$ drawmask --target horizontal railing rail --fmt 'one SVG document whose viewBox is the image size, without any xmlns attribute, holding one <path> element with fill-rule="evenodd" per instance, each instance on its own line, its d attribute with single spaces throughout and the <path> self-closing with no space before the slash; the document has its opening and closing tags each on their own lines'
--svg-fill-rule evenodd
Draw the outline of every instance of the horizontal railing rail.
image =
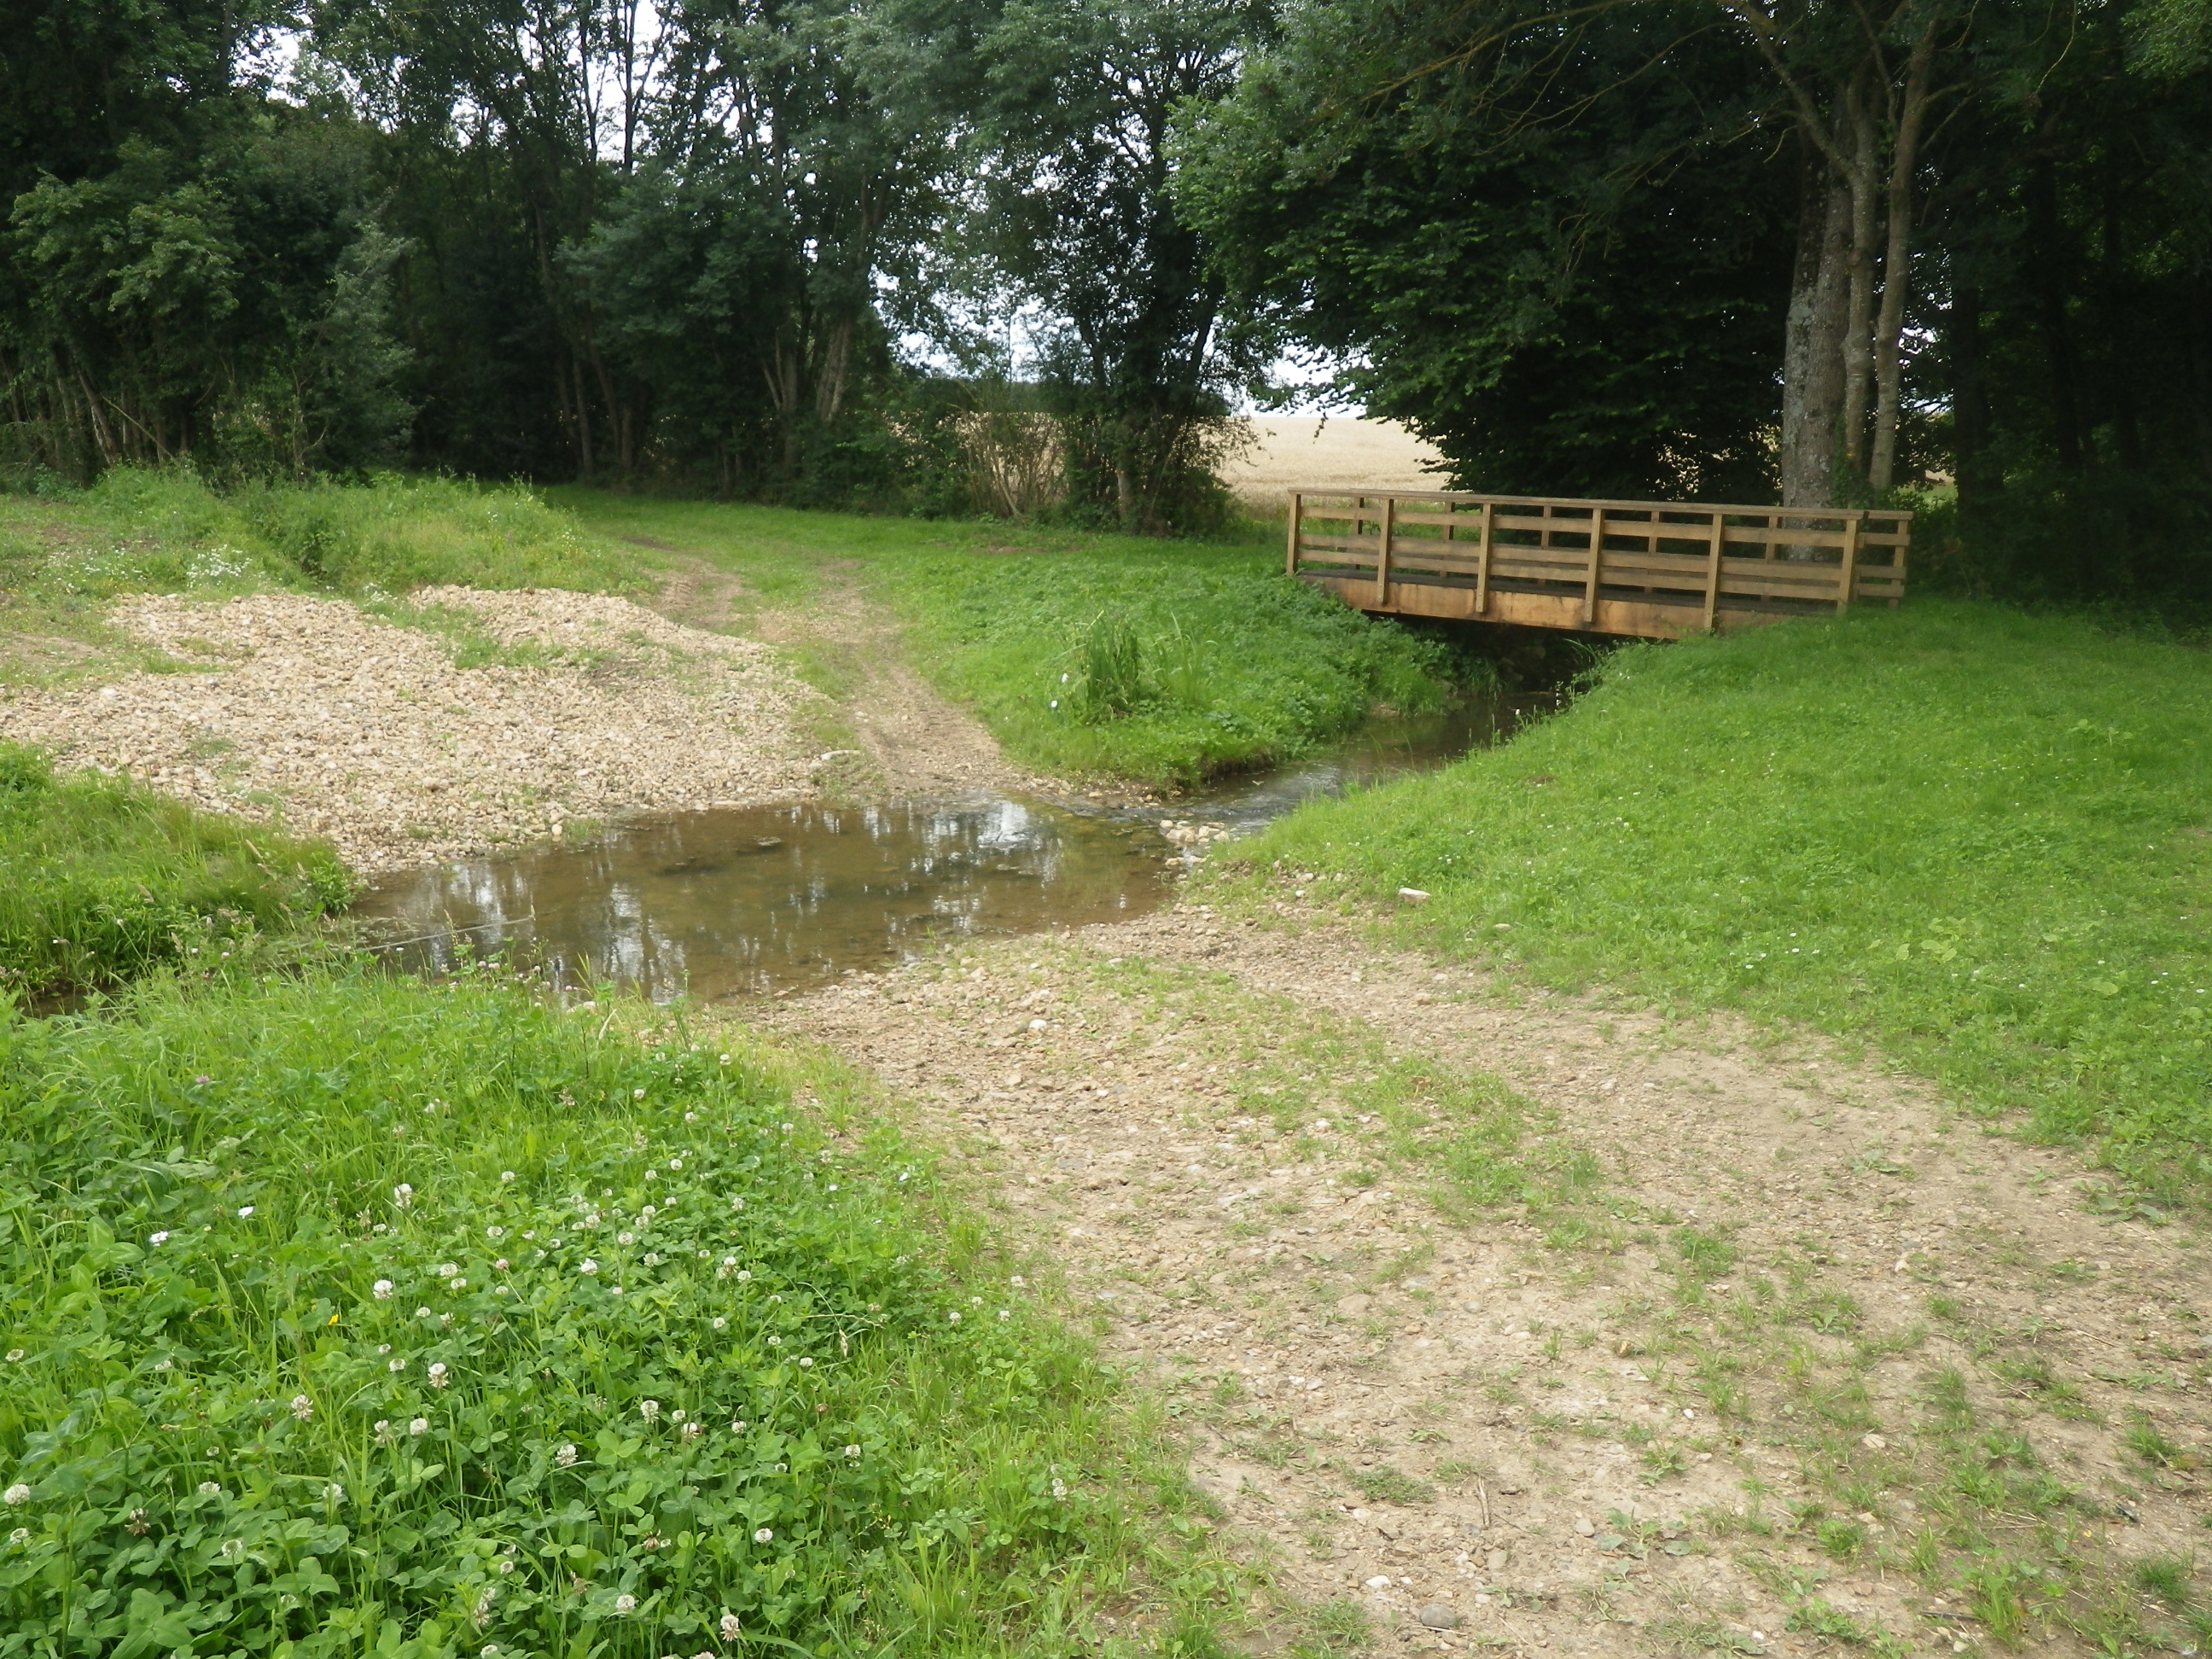
<svg viewBox="0 0 2212 1659">
<path fill-rule="evenodd" d="M 1359 608 L 1666 638 L 1801 614 L 1840 611 L 1856 602 L 1895 605 L 1903 597 L 1912 513 L 1887 508 L 1808 509 L 1757 506 L 1512 496 L 1447 491 L 1387 491 L 1313 485 L 1289 491 L 1288 573 L 1333 589 Z"/>
</svg>

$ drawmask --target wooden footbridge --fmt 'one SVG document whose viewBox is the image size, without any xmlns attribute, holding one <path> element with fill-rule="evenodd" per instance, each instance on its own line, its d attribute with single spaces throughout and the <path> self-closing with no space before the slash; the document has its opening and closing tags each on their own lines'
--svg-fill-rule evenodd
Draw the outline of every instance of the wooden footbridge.
<svg viewBox="0 0 2212 1659">
<path fill-rule="evenodd" d="M 1374 491 L 1312 486 L 1289 492 L 1288 573 L 1334 592 L 1363 611 L 1664 639 L 1802 616 L 1836 614 L 1856 602 L 1896 605 L 1903 595 L 1911 513 L 1888 509 L 1788 510 L 1768 507 L 1534 498 L 1437 491 Z"/>
</svg>

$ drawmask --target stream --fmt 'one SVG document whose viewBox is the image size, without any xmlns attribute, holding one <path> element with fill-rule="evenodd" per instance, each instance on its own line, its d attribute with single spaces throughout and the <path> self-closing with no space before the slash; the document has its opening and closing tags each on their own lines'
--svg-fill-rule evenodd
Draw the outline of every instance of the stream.
<svg viewBox="0 0 2212 1659">
<path fill-rule="evenodd" d="M 1137 809 L 986 795 L 853 805 L 806 803 L 642 816 L 617 822 L 583 845 L 548 844 L 501 855 L 390 874 L 371 884 L 354 908 L 377 950 L 408 969 L 442 972 L 471 955 L 505 951 L 567 986 L 615 979 L 663 1000 L 684 993 L 701 1000 L 781 994 L 931 952 L 949 939 L 1028 933 L 1129 918 L 1167 902 L 1191 851 L 1170 838 L 1162 823 L 1211 827 L 1217 836 L 1249 833 L 1310 799 L 1440 767 L 1475 748 L 1491 745 L 1557 700 L 1546 692 L 1524 698 L 1470 702 L 1440 714 L 1374 720 L 1344 742 L 1294 765 L 1228 781 L 1161 806 Z"/>
</svg>

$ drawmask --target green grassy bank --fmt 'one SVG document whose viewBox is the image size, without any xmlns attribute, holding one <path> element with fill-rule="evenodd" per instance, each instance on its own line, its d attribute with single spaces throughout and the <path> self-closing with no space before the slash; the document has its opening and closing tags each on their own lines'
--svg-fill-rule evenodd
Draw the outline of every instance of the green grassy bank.
<svg viewBox="0 0 2212 1659">
<path fill-rule="evenodd" d="M 146 988 L 90 1017 L 0 1023 L 0 1479 L 9 1531 L 0 1545 L 0 1652 L 629 1656 L 696 1653 L 1185 1651 L 1201 1641 L 1158 1542 L 1175 1542 L 1179 1489 L 1121 1413 L 1111 1383 L 911 1150 L 877 1127 L 837 1069 L 697 1047 L 672 1025 L 623 1036 L 599 1008 L 565 1014 L 488 971 L 441 988 L 342 970 Z M 1107 1601 L 1140 1615 L 1115 1637 L 1096 1620 Z"/>
<path fill-rule="evenodd" d="M 1345 893 L 1385 899 L 1402 885 L 1435 895 L 1400 925 L 1437 948 L 1500 962 L 1551 985 L 1604 984 L 1683 1008 L 1723 1007 L 1864 1040 L 1986 1108 L 2018 1110 L 2036 1135 L 2094 1141 L 2118 1167 L 2171 1200 L 2203 1192 L 2212 1164 L 2212 658 L 2195 649 L 1984 605 L 1922 600 L 1907 608 L 1620 652 L 1571 711 L 1443 773 L 1304 810 L 1246 849 L 1262 868 L 1341 873 Z"/>
<path fill-rule="evenodd" d="M 352 897 L 352 881 L 326 846 L 296 842 L 264 828 L 202 815 L 129 782 L 83 773 L 58 780 L 41 753 L 0 741 L 0 991 L 40 993 L 116 983 L 167 963 L 209 966 L 304 929 Z"/>
</svg>

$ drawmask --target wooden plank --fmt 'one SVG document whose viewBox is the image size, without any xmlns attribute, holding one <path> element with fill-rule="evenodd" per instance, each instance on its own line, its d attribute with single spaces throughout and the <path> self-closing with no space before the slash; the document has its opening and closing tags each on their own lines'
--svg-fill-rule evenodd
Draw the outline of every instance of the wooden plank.
<svg viewBox="0 0 2212 1659">
<path fill-rule="evenodd" d="M 1376 602 L 1378 606 L 1388 605 L 1389 597 L 1389 572 L 1393 526 L 1395 496 L 1384 495 L 1377 545 L 1377 558 L 1376 575 Z"/>
<path fill-rule="evenodd" d="M 1289 507 L 1286 566 L 1286 574 L 1295 574 L 1298 568 L 1300 552 L 1299 541 L 1302 516 L 1302 493 L 1293 489 L 1289 494 Z"/>
<path fill-rule="evenodd" d="M 1707 557 L 1703 611 L 1703 627 L 1708 632 L 1715 630 L 1724 553 L 1726 529 L 1724 514 L 1716 510 L 1712 515 L 1710 533 L 1710 544 Z"/>
<path fill-rule="evenodd" d="M 1595 623 L 1604 560 L 1603 541 L 1607 515 L 1606 508 L 1601 507 L 1595 510 L 1592 517 L 1589 550 L 1589 569 L 1583 610 L 1583 621 L 1586 625 Z"/>
<path fill-rule="evenodd" d="M 1474 615 L 1480 617 L 1487 616 L 1492 564 L 1492 543 L 1495 508 L 1486 502 L 1482 509 L 1481 533 L 1478 556 L 1477 580 Z"/>
<path fill-rule="evenodd" d="M 1848 608 L 1854 593 L 1854 578 L 1858 547 L 1859 520 L 1854 518 L 1848 526 L 1847 538 L 1844 546 L 1837 586 L 1836 605 L 1839 612 Z"/>
</svg>

